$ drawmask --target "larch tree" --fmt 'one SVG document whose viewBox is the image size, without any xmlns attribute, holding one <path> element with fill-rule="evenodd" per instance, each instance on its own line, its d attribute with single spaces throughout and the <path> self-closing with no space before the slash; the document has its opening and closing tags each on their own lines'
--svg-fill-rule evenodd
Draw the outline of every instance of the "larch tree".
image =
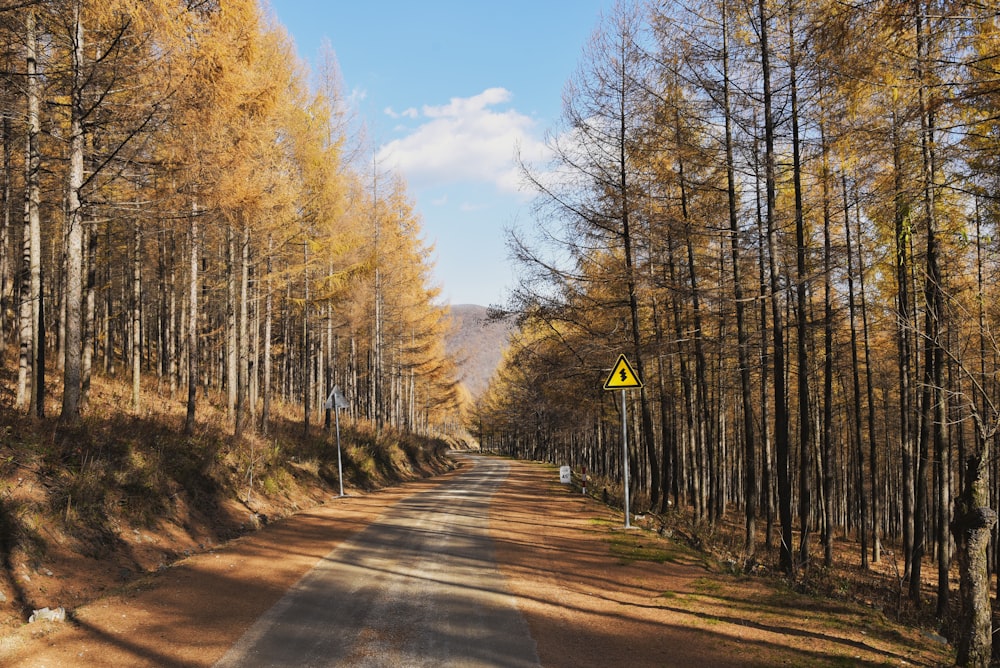
<svg viewBox="0 0 1000 668">
<path fill-rule="evenodd" d="M 25 194 L 19 300 L 19 339 L 20 349 L 16 406 L 39 416 L 44 415 L 44 374 L 42 352 L 42 317 L 40 191 L 41 161 L 39 149 L 41 94 L 41 82 L 39 70 L 37 8 L 29 7 L 24 10 L 26 102 Z"/>
<path fill-rule="evenodd" d="M 642 177 L 637 168 L 635 152 L 640 143 L 640 119 L 648 104 L 639 16 L 635 8 L 620 6 L 608 20 L 606 32 L 597 32 L 589 46 L 587 61 L 568 85 L 564 98 L 564 119 L 571 139 L 553 146 L 558 168 L 566 175 L 562 183 L 546 183 L 534 178 L 534 186 L 566 225 L 568 246 L 577 245 L 573 239 L 578 234 L 594 243 L 609 243 L 620 249 L 620 281 L 624 294 L 617 299 L 624 304 L 625 328 L 630 334 L 627 345 L 640 378 L 646 375 L 644 329 L 641 324 L 640 279 L 637 224 L 640 218 Z M 654 435 L 648 390 L 645 386 L 639 391 L 640 441 L 648 466 L 650 503 L 657 506 L 661 487 L 659 458 Z"/>
</svg>

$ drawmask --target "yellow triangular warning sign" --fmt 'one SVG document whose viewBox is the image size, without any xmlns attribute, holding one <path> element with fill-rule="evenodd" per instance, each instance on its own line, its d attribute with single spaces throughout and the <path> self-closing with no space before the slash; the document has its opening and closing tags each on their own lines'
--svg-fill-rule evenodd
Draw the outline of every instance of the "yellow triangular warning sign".
<svg viewBox="0 0 1000 668">
<path fill-rule="evenodd" d="M 642 383 L 624 355 L 621 353 L 615 366 L 605 382 L 603 386 L 605 390 L 614 390 L 638 388 L 642 388 Z"/>
</svg>

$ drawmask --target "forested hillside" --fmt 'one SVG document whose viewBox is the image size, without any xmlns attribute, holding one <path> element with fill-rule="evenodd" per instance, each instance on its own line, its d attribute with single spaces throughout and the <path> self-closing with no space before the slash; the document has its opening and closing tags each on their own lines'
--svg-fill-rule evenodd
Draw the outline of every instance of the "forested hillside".
<svg viewBox="0 0 1000 668">
<path fill-rule="evenodd" d="M 711 527 L 736 509 L 745 528 L 742 555 L 748 570 L 762 561 L 792 575 L 832 562 L 834 539 L 846 534 L 856 540 L 856 563 L 865 568 L 891 554 L 913 607 L 932 606 L 943 628 L 953 628 L 960 663 L 988 663 L 991 637 L 990 580 L 1000 563 L 995 520 L 1000 484 L 996 443 L 1000 389 L 997 376 L 998 170 L 1000 27 L 995 4 L 916 1 L 852 3 L 719 0 L 618 5 L 597 31 L 564 95 L 564 125 L 551 135 L 552 162 L 528 170 L 538 193 L 538 224 L 511 237 L 525 277 L 510 306 L 524 320 L 499 377 L 480 404 L 483 445 L 507 453 L 581 465 L 612 481 L 622 480 L 619 397 L 601 388 L 619 353 L 626 354 L 645 386 L 627 393 L 630 477 L 640 510 L 678 509 L 698 525 Z M 922 585 L 929 568 L 938 586 L 929 603 Z"/>
<path fill-rule="evenodd" d="M 489 317 L 489 308 L 477 305 L 461 304 L 451 306 L 452 331 L 448 338 L 447 350 L 456 361 L 461 381 L 474 399 L 482 395 L 501 360 L 514 325 L 509 319 L 493 321 Z"/>
</svg>

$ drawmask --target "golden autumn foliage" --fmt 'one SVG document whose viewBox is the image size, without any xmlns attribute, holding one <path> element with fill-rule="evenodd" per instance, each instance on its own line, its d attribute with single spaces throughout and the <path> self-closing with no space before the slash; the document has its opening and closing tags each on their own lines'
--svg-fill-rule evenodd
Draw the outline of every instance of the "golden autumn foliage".
<svg viewBox="0 0 1000 668">
<path fill-rule="evenodd" d="M 715 525 L 735 507 L 745 516 L 744 566 L 770 559 L 790 574 L 831 562 L 834 539 L 846 533 L 858 542 L 862 567 L 883 559 L 883 546 L 897 553 L 912 606 L 921 606 L 926 594 L 921 564 L 937 566 L 936 618 L 952 626 L 960 664 L 985 665 L 990 660 L 989 573 L 1000 572 L 994 509 L 1000 488 L 995 462 L 1000 420 L 997 341 L 998 131 L 1000 40 L 995 7 L 980 3 L 888 2 L 861 3 L 697 0 L 640 6 L 626 2 L 605 18 L 565 96 L 565 132 L 551 142 L 553 179 L 530 175 L 539 195 L 538 234 L 511 238 L 525 278 L 509 306 L 523 326 L 475 416 L 483 445 L 499 452 L 583 466 L 616 485 L 624 478 L 619 434 L 624 419 L 631 435 L 627 466 L 641 510 L 687 513 L 696 524 Z M 628 393 L 628 416 L 600 387 L 604 375 L 622 352 L 643 372 L 644 389 Z M 955 562 L 961 591 L 951 592 Z"/>
<path fill-rule="evenodd" d="M 19 338 L 22 404 L 60 389 L 51 372 L 68 362 L 63 384 L 64 418 L 68 425 L 86 413 L 90 374 L 129 371 L 134 383 L 132 410 L 139 411 L 139 382 L 154 375 L 173 401 L 188 401 L 188 431 L 195 426 L 200 392 L 216 389 L 226 396 L 234 430 L 269 427 L 272 399 L 300 405 L 306 429 L 322 420 L 323 403 L 334 385 L 344 388 L 357 418 L 422 431 L 451 420 L 459 404 L 453 363 L 444 352 L 444 311 L 430 282 L 429 250 L 423 246 L 418 216 L 405 203 L 405 185 L 398 181 L 387 203 L 343 153 L 348 129 L 339 117 L 340 93 L 329 79 L 316 91 L 283 28 L 266 16 L 256 0 L 216 2 L 57 0 L 0 7 L 0 30 L 6 36 L 3 73 L 5 210 L 0 261 L 3 339 Z M 39 168 L 25 177 L 26 98 L 23 94 L 27 61 L 38 70 L 36 99 L 42 115 L 34 144 Z M 16 223 L 17 200 L 38 192 L 38 232 Z M 42 303 L 41 321 L 20 315 L 19 303 Z M 78 198 L 77 218 L 65 214 L 62 192 Z M 26 281 L 29 257 L 40 266 L 38 283 Z M 23 44 L 28 26 L 38 47 L 33 56 Z M 371 232 L 374 219 L 386 230 L 380 247 Z M 373 288 L 375 275 L 393 277 Z"/>
</svg>

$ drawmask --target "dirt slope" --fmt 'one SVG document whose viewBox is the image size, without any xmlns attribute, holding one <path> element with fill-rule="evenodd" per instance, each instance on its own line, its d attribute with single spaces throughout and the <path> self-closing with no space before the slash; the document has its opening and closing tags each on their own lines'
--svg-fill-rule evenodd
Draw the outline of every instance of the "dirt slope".
<svg viewBox="0 0 1000 668">
<path fill-rule="evenodd" d="M 545 666 L 798 665 L 941 665 L 953 661 L 948 649 L 918 632 L 894 627 L 871 609 L 807 598 L 774 588 L 765 581 L 711 573 L 697 555 L 649 532 L 620 530 L 621 517 L 557 484 L 552 468 L 515 462 L 510 477 L 497 497 L 491 527 L 505 576 L 528 620 Z M 192 556 L 113 595 L 74 609 L 72 623 L 28 624 L 0 639 L 0 664 L 7 666 L 211 666 L 263 610 L 334 546 L 410 494 L 438 483 L 434 480 L 408 483 L 393 489 L 332 501 L 211 551 Z"/>
</svg>

